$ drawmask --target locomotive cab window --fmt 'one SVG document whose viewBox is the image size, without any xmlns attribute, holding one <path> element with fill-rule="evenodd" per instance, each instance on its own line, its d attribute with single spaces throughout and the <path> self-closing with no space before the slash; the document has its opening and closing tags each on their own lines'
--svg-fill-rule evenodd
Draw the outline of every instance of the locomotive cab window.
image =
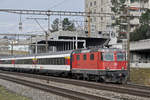
<svg viewBox="0 0 150 100">
<path fill-rule="evenodd" d="M 80 58 L 80 55 L 77 55 L 77 59 L 79 62 Z"/>
<path fill-rule="evenodd" d="M 83 55 L 83 60 L 86 60 L 87 58 L 86 54 Z"/>
<path fill-rule="evenodd" d="M 125 53 L 117 53 L 117 61 L 125 61 L 126 59 Z"/>
<path fill-rule="evenodd" d="M 90 60 L 94 60 L 94 54 L 90 54 Z"/>
<path fill-rule="evenodd" d="M 102 54 L 103 59 L 102 57 L 103 61 L 114 61 L 114 53 L 102 53 Z"/>
<path fill-rule="evenodd" d="M 103 57 L 104 59 L 103 54 L 102 52 L 100 55 L 102 57 L 99 59 L 103 61 Z"/>
</svg>

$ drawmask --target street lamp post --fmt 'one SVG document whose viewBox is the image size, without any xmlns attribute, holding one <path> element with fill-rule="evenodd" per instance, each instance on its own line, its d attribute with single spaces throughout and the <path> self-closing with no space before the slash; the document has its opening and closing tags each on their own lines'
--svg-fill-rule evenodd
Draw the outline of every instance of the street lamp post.
<svg viewBox="0 0 150 100">
<path fill-rule="evenodd" d="M 13 43 L 15 42 L 11 41 L 11 56 L 13 56 L 13 51 L 14 47 Z"/>
<path fill-rule="evenodd" d="M 127 10 L 127 25 L 128 23 L 127 32 L 127 58 L 128 64 L 127 68 L 128 72 L 128 79 L 127 80 L 129 83 L 130 79 L 130 9 L 128 5 Z"/>
</svg>

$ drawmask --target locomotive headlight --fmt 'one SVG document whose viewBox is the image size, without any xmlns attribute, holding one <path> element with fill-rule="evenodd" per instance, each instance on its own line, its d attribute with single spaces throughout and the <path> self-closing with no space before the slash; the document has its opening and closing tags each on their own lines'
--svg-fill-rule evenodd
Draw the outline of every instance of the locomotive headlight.
<svg viewBox="0 0 150 100">
<path fill-rule="evenodd" d="M 122 74 L 122 73 L 120 73 L 119 75 L 121 78 Z"/>
<path fill-rule="evenodd" d="M 122 70 L 124 70 L 124 67 L 122 67 Z"/>
<path fill-rule="evenodd" d="M 106 70 L 109 70 L 111 68 L 107 67 L 106 66 Z"/>
</svg>

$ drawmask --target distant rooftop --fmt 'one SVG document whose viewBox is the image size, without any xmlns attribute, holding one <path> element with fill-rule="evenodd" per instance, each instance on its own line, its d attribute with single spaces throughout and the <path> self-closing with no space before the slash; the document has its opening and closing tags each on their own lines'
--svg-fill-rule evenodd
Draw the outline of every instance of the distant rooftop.
<svg viewBox="0 0 150 100">
<path fill-rule="evenodd" d="M 105 34 L 98 34 L 96 35 L 92 34 L 90 35 L 92 36 L 88 37 L 88 33 L 87 35 L 84 31 L 77 32 L 79 31 L 73 31 L 75 32 L 69 31 L 55 31 L 57 32 L 49 33 L 48 40 L 55 39 L 53 40 L 57 40 L 61 38 L 59 37 L 76 37 L 76 33 L 78 37 L 82 38 L 98 38 L 96 39 L 100 38 L 107 39 L 109 38 L 109 35 Z M 45 36 L 35 36 L 37 37 L 32 37 L 32 41 L 30 40 L 24 41 L 22 41 L 18 42 L 23 44 L 24 43 L 31 43 L 32 42 L 33 43 L 41 41 L 45 41 Z"/>
</svg>

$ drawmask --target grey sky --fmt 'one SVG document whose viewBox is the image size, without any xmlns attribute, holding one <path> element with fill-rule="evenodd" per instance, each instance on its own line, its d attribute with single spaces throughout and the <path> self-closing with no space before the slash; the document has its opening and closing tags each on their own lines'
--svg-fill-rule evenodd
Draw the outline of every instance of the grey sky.
<svg viewBox="0 0 150 100">
<path fill-rule="evenodd" d="M 0 9 L 32 9 L 49 10 L 61 10 L 78 11 L 84 11 L 84 0 L 0 0 Z M 0 33 L 4 32 L 8 33 L 7 32 L 13 33 L 14 32 L 18 32 L 19 15 L 13 14 L 4 13 L 0 12 Z M 34 21 L 30 20 L 26 20 L 26 17 L 32 17 L 30 16 L 24 16 L 22 17 L 23 23 L 23 32 L 27 32 L 36 30 L 40 30 L 40 29 L 36 23 Z M 44 26 L 42 27 L 46 27 L 46 22 L 42 21 L 39 22 Z M 40 17 L 38 16 L 31 16 L 34 17 Z M 54 17 L 50 18 L 53 19 L 54 19 Z"/>
</svg>

